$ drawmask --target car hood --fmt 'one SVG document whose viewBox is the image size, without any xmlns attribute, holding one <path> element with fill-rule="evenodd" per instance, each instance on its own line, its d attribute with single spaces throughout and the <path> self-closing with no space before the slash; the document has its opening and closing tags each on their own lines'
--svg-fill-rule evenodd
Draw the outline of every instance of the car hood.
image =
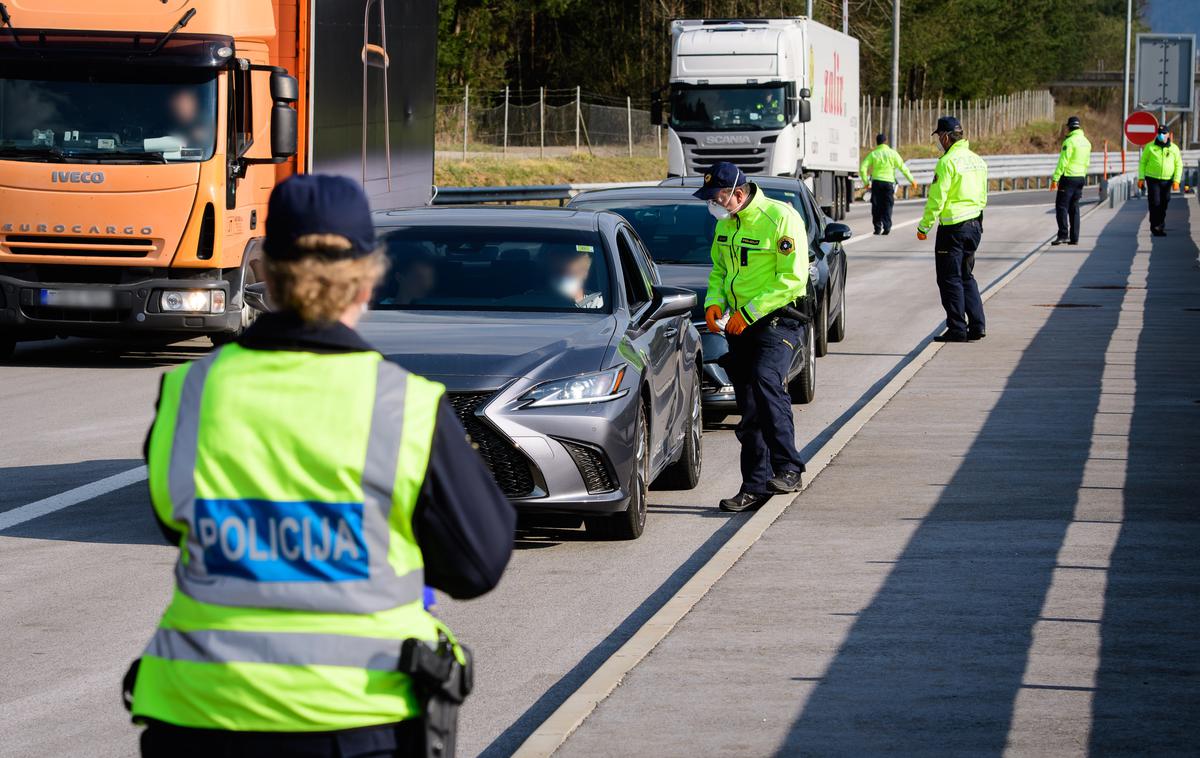
<svg viewBox="0 0 1200 758">
<path fill-rule="evenodd" d="M 711 265 L 673 264 L 657 264 L 662 284 L 689 289 L 697 293 L 697 301 L 692 313 L 693 320 L 704 320 L 704 303 L 706 296 L 709 275 L 711 271 Z"/>
<path fill-rule="evenodd" d="M 519 377 L 540 381 L 600 370 L 616 327 L 616 316 L 601 314 L 461 311 L 382 310 L 368 312 L 358 329 L 364 338 L 390 360 L 417 374 L 443 383 L 452 391 L 471 391 L 496 389 Z"/>
</svg>

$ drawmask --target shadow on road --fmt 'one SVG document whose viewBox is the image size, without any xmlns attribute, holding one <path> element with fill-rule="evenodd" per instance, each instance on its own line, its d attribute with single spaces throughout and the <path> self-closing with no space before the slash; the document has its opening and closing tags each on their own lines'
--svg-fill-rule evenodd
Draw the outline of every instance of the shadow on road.
<svg viewBox="0 0 1200 758">
<path fill-rule="evenodd" d="M 1137 340 L 1134 397 L 1124 491 L 1124 517 L 1109 567 L 1100 632 L 1100 665 L 1092 707 L 1093 725 L 1089 747 L 1092 755 L 1173 754 L 1195 751 L 1200 729 L 1200 479 L 1196 469 L 1200 440 L 1200 315 L 1186 309 L 1200 305 L 1200 275 L 1194 267 L 1198 251 L 1190 235 L 1190 225 L 1180 206 L 1195 210 L 1194 198 L 1173 199 L 1168 218 L 1169 237 L 1152 239 L 1143 327 Z"/>
<path fill-rule="evenodd" d="M 1098 409 L 1106 354 L 1117 325 L 1117 307 L 1081 311 L 1054 309 L 1019 361 L 997 402 L 933 508 L 921 522 L 875 597 L 858 615 L 845 640 L 780 747 L 779 754 L 898 755 L 999 755 L 1004 751 L 1033 633 L 1055 570 L 1058 552 L 1075 511 Z M 1110 221 L 1095 244 L 1112 252 L 1088 257 L 1073 282 L 1126 281 L 1134 251 L 1129 237 L 1146 210 L 1130 203 Z M 931 460 L 931 477 L 944 476 Z"/>
<path fill-rule="evenodd" d="M 65 340 L 43 340 L 18 343 L 15 354 L 0 366 L 82 369 L 124 369 L 169 367 L 202 357 L 212 349 L 205 340 L 170 343 L 162 341 L 128 340 L 108 340 L 73 338 Z"/>
<path fill-rule="evenodd" d="M 682 564 L 605 638 L 588 652 L 574 667 L 560 678 L 480 753 L 480 758 L 498 758 L 511 755 L 522 742 L 622 645 L 713 556 L 748 518 L 748 514 L 729 517 L 728 522 L 719 528 Z"/>
<path fill-rule="evenodd" d="M 160 545 L 165 544 L 153 516 L 146 482 L 143 480 L 95 498 L 25 522 L 0 531 L 0 539 L 19 538 L 107 544 Z M 28 493 L 47 488 L 30 486 L 39 482 L 56 483 L 51 491 L 45 491 L 25 502 L 13 503 L 11 507 L 17 507 L 138 467 L 143 462 L 135 459 L 100 460 L 69 464 L 0 468 L 0 483 L 21 483 Z"/>
</svg>

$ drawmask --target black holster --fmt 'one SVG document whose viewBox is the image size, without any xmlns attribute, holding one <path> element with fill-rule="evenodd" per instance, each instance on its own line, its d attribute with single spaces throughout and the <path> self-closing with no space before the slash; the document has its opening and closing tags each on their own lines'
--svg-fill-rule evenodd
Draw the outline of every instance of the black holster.
<svg viewBox="0 0 1200 758">
<path fill-rule="evenodd" d="M 422 640 L 406 639 L 402 646 L 399 670 L 412 678 L 423 712 L 422 720 L 424 725 L 426 758 L 449 758 L 455 755 L 458 715 L 460 707 L 473 688 L 473 661 L 469 648 L 449 641 L 443 635 L 436 648 Z M 455 647 L 461 652 L 466 663 L 461 665 L 455 655 Z"/>
</svg>

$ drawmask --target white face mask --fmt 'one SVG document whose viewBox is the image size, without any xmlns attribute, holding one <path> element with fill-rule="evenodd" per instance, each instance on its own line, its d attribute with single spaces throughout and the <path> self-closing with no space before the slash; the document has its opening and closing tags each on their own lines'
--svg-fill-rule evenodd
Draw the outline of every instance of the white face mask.
<svg viewBox="0 0 1200 758">
<path fill-rule="evenodd" d="M 574 300 L 581 290 L 583 284 L 583 280 L 577 277 L 565 276 L 557 279 L 554 284 L 554 287 L 560 294 L 569 299 Z"/>
<path fill-rule="evenodd" d="M 725 207 L 710 200 L 711 201 L 707 201 L 708 211 L 718 220 L 728 219 L 732 214 Z"/>
</svg>

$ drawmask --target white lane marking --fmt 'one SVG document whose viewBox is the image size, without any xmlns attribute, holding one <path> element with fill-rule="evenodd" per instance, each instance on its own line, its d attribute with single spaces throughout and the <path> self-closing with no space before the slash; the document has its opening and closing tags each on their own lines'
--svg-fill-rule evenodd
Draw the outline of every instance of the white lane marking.
<svg viewBox="0 0 1200 758">
<path fill-rule="evenodd" d="M 875 235 L 865 235 L 853 237 L 843 243 L 843 247 L 854 244 L 861 241 L 872 239 Z M 893 232 L 898 229 L 917 224 L 920 220 L 920 218 L 917 218 L 897 224 L 893 224 L 891 231 Z"/>
<path fill-rule="evenodd" d="M 100 496 L 147 479 L 147 467 L 143 465 L 25 505 L 0 513 L 0 531 Z"/>
<path fill-rule="evenodd" d="M 708 561 L 701 566 L 677 593 L 670 598 L 540 724 L 513 753 L 514 758 L 549 758 L 603 701 L 620 685 L 626 675 L 647 656 L 760 538 L 796 498 L 775 497 L 752 515 Z M 930 341 L 912 360 L 899 369 L 895 376 L 838 429 L 807 463 L 804 489 L 808 488 L 823 469 L 941 348 L 942 344 Z M 985 302 L 1032 265 L 1048 247 L 1051 238 L 1046 238 L 980 293 Z M 1084 214 L 1085 219 L 1104 205 L 1097 204 Z M 934 331 L 940 333 L 944 322 Z"/>
</svg>

